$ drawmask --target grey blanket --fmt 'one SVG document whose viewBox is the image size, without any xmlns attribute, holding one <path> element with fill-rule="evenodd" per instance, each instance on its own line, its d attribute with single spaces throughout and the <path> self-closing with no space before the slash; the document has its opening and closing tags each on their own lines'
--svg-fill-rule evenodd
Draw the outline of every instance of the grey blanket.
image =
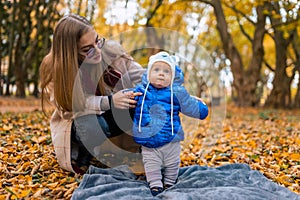
<svg viewBox="0 0 300 200">
<path fill-rule="evenodd" d="M 126 199 L 130 200 L 139 199 L 155 199 L 188 200 L 221 200 L 300 200 L 300 196 L 284 187 L 277 184 L 268 179 L 259 172 L 251 169 L 248 165 L 242 164 L 232 164 L 214 168 L 199 166 L 192 166 L 180 168 L 177 184 L 155 197 L 152 196 L 148 187 L 146 181 L 140 180 L 125 166 L 121 166 L 116 168 L 106 169 L 102 169 L 91 166 L 87 174 L 85 174 L 79 186 L 73 193 L 72 200 L 81 200 L 92 199 L 109 200 Z"/>
</svg>

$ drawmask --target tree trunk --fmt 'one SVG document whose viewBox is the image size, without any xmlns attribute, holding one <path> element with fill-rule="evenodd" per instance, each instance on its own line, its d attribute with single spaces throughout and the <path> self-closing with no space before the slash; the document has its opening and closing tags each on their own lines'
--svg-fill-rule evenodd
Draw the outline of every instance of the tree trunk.
<svg viewBox="0 0 300 200">
<path fill-rule="evenodd" d="M 254 39 L 253 37 L 252 44 L 252 55 L 248 68 L 245 73 L 244 89 L 243 94 L 247 102 L 247 106 L 256 106 L 259 104 L 259 100 L 257 97 L 256 90 L 257 88 L 257 84 L 260 78 L 260 73 L 262 66 L 264 54 L 263 41 L 265 33 L 265 21 L 266 17 L 263 13 L 263 6 L 258 6 L 256 10 L 257 12 L 257 22 L 255 26 Z"/>
<path fill-rule="evenodd" d="M 3 83 L 4 79 L 3 81 L 2 68 L 2 48 L 3 50 L 2 46 L 3 44 L 2 35 L 2 21 L 4 12 L 3 14 L 2 10 L 4 10 L 4 6 L 1 0 L 0 5 L 0 10 L 1 8 L 0 17 L 0 97 L 3 93 Z"/>
<path fill-rule="evenodd" d="M 229 32 L 228 31 L 228 27 L 220 0 L 212 0 L 212 4 L 217 21 L 217 30 L 218 30 L 223 44 L 223 48 L 227 57 L 230 59 L 231 63 L 231 68 L 233 75 L 234 79 L 233 80 L 233 89 L 234 89 L 236 93 L 237 101 L 238 105 L 242 106 L 246 104 L 243 94 L 242 94 L 244 78 L 243 65 L 241 57 L 237 49 L 234 44 L 233 40 Z"/>
<path fill-rule="evenodd" d="M 298 80 L 297 91 L 294 99 L 293 108 L 300 108 L 300 80 Z M 296 64 L 298 67 L 297 72 L 298 70 L 298 75 L 300 75 L 300 59 L 299 61 L 298 59 Z"/>
<path fill-rule="evenodd" d="M 290 88 L 293 77 L 288 77 L 286 71 L 287 65 L 286 60 L 287 62 L 287 48 L 290 42 L 290 40 L 284 38 L 284 31 L 280 28 L 274 27 L 274 36 L 276 52 L 276 66 L 274 79 L 272 83 L 273 84 L 273 88 L 270 94 L 267 99 L 265 106 L 267 107 L 282 108 L 291 108 L 292 106 L 291 97 L 291 93 Z M 280 14 L 280 11 L 278 3 L 274 5 L 270 5 L 269 10 L 277 12 L 275 13 Z M 281 23 L 281 19 L 278 19 L 275 15 L 275 17 L 270 16 L 272 26 L 273 25 Z"/>
<path fill-rule="evenodd" d="M 158 0 L 156 5 L 155 5 L 154 9 L 149 11 L 147 19 L 146 27 L 147 43 L 150 48 L 148 54 L 149 56 L 159 52 L 160 49 L 163 49 L 164 45 L 164 41 L 160 38 L 159 38 L 157 33 L 155 29 L 152 25 L 151 20 L 156 13 L 158 9 L 162 4 L 163 0 Z"/>
<path fill-rule="evenodd" d="M 90 22 L 93 23 L 93 20 L 95 12 L 95 7 L 97 3 L 97 1 L 96 0 L 91 2 L 92 6 L 91 4 L 90 18 Z"/>
<path fill-rule="evenodd" d="M 232 37 L 228 31 L 228 26 L 224 14 L 221 2 L 220 0 L 214 0 L 210 1 L 202 1 L 213 6 L 215 15 L 217 20 L 217 27 L 223 44 L 223 48 L 227 57 L 231 60 L 231 68 L 233 75 L 233 88 L 235 92 L 236 96 L 236 102 L 238 106 L 256 106 L 258 103 L 255 93 L 256 87 L 260 77 L 259 75 L 261 68 L 264 54 L 263 47 L 263 40 L 265 32 L 264 25 L 265 27 L 265 17 L 262 6 L 257 6 L 257 21 L 255 29 L 254 38 L 252 42 L 252 50 L 253 52 L 251 60 L 247 70 L 245 70 L 240 54 L 235 45 L 233 41 Z"/>
<path fill-rule="evenodd" d="M 14 45 L 13 45 L 15 40 L 14 35 L 15 37 L 15 22 L 16 10 L 18 9 L 16 0 L 13 0 L 13 5 L 11 24 L 12 24 L 10 29 L 9 38 L 9 50 L 8 55 L 9 59 L 8 64 L 8 73 L 6 79 L 6 90 L 5 95 L 8 96 L 11 94 L 10 88 L 11 84 L 11 77 L 12 79 L 14 68 L 13 70 L 14 65 L 13 60 L 14 53 L 13 48 L 14 50 Z"/>
<path fill-rule="evenodd" d="M 146 29 L 147 41 L 148 46 L 150 47 L 148 52 L 149 56 L 154 54 L 158 52 L 159 52 L 160 49 L 163 49 L 164 45 L 164 42 L 159 38 L 157 33 L 155 29 L 149 25 L 148 25 Z"/>
<path fill-rule="evenodd" d="M 300 81 L 298 81 L 297 90 L 297 91 L 294 101 L 294 107 L 296 108 L 300 108 Z M 299 74 L 299 71 L 298 72 Z"/>
<path fill-rule="evenodd" d="M 47 14 L 44 17 L 42 13 L 46 10 L 42 10 L 42 12 L 39 8 L 41 4 L 41 2 L 38 2 L 35 10 L 36 16 L 36 20 L 38 20 L 37 25 L 37 31 L 36 35 L 43 35 L 43 37 L 48 37 L 49 33 L 48 35 L 48 30 L 43 28 L 44 20 L 46 19 L 48 20 L 49 18 L 48 25 L 49 26 L 51 19 Z M 39 60 L 41 56 L 41 54 L 37 53 L 35 54 L 34 55 L 34 63 L 36 63 L 36 65 L 34 69 L 34 73 L 32 81 L 33 81 L 34 87 L 32 94 L 34 97 L 38 97 L 39 91 L 38 92 L 39 67 L 38 63 L 40 62 Z M 48 10 L 51 9 L 51 0 L 47 6 L 46 2 L 43 3 L 43 7 L 44 9 L 48 7 Z M 36 48 L 39 48 L 38 43 L 38 37 L 36 37 Z M 43 48 L 41 48 L 41 52 L 43 56 Z M 44 42 L 42 38 L 41 40 L 43 42 Z M 45 40 L 46 42 L 49 40 Z"/>
<path fill-rule="evenodd" d="M 81 13 L 82 0 L 79 0 L 78 6 L 77 9 L 77 14 L 80 15 Z"/>
<path fill-rule="evenodd" d="M 25 82 L 27 77 L 26 60 L 26 48 L 28 48 L 29 44 L 28 44 L 30 39 L 29 35 L 31 31 L 28 32 L 26 29 L 30 26 L 29 21 L 31 20 L 26 18 L 26 16 L 30 16 L 30 12 L 28 12 L 27 7 L 25 1 L 21 1 L 19 4 L 18 25 L 17 30 L 18 38 L 15 50 L 15 57 L 14 55 L 15 63 L 15 71 L 16 85 L 17 89 L 16 92 L 16 96 L 19 97 L 23 98 L 26 96 L 25 91 Z"/>
<path fill-rule="evenodd" d="M 292 48 L 294 52 L 295 56 L 294 65 L 295 69 L 295 73 L 298 72 L 298 81 L 297 90 L 294 101 L 293 106 L 295 108 L 300 108 L 300 39 L 298 33 L 294 34 L 294 36 L 292 42 Z"/>
<path fill-rule="evenodd" d="M 40 64 L 42 60 L 41 60 L 49 51 L 51 44 L 50 37 L 49 37 L 52 33 L 53 30 L 53 26 L 58 19 L 54 16 L 58 15 L 57 7 L 59 3 L 59 0 L 50 0 L 46 2 L 45 1 L 41 2 L 39 2 L 37 7 L 36 8 L 36 17 L 38 21 L 36 43 L 33 45 L 37 47 L 36 48 L 40 49 L 40 51 L 33 54 L 34 65 L 34 69 L 32 70 L 36 73 L 34 73 L 33 78 L 34 90 L 32 94 L 36 97 L 40 96 L 39 95 L 38 85 L 39 75 L 39 70 Z M 40 5 L 41 3 L 44 10 L 39 9 Z"/>
<path fill-rule="evenodd" d="M 276 41 L 276 66 L 274 79 L 272 83 L 273 84 L 273 88 L 267 100 L 265 105 L 266 107 L 283 108 L 290 108 L 292 107 L 290 86 L 292 81 L 293 77 L 289 77 L 286 73 L 286 61 L 287 57 L 286 54 L 286 50 L 287 46 L 286 46 L 283 41 L 283 37 L 278 41 Z"/>
</svg>

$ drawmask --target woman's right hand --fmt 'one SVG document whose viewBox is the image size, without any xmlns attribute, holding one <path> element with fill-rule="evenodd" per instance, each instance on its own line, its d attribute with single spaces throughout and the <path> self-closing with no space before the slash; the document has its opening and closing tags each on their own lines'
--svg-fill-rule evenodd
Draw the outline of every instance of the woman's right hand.
<svg viewBox="0 0 300 200">
<path fill-rule="evenodd" d="M 115 108 L 122 109 L 135 108 L 137 101 L 135 100 L 134 99 L 135 96 L 139 96 L 143 94 L 139 92 L 134 92 L 131 90 L 126 89 L 124 90 L 118 91 L 118 92 L 112 95 L 112 101 L 114 105 Z"/>
</svg>

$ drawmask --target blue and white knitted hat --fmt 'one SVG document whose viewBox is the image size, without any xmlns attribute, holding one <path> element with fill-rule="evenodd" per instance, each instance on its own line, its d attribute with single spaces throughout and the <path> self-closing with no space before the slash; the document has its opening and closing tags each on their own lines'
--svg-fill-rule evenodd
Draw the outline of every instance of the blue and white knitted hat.
<svg viewBox="0 0 300 200">
<path fill-rule="evenodd" d="M 149 80 L 149 74 L 152 67 L 155 62 L 159 62 L 159 61 L 167 63 L 171 68 L 172 74 L 171 82 L 172 84 L 175 76 L 175 75 L 176 57 L 174 56 L 169 55 L 167 52 L 163 51 L 160 52 L 154 55 L 150 56 L 148 65 L 147 78 L 148 82 Z"/>
</svg>

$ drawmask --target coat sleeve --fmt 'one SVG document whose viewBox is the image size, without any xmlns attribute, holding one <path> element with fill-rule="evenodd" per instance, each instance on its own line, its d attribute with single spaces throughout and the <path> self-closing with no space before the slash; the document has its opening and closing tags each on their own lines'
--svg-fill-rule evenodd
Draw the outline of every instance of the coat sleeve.
<svg viewBox="0 0 300 200">
<path fill-rule="evenodd" d="M 191 117 L 201 119 L 201 120 L 205 119 L 208 115 L 208 106 L 204 103 L 191 96 L 183 86 L 179 86 L 175 89 L 174 93 L 180 104 L 181 113 Z"/>
<path fill-rule="evenodd" d="M 100 112 L 105 111 L 110 109 L 109 101 L 107 96 L 90 96 L 86 98 L 86 103 L 85 105 L 87 110 L 96 111 Z"/>
</svg>

